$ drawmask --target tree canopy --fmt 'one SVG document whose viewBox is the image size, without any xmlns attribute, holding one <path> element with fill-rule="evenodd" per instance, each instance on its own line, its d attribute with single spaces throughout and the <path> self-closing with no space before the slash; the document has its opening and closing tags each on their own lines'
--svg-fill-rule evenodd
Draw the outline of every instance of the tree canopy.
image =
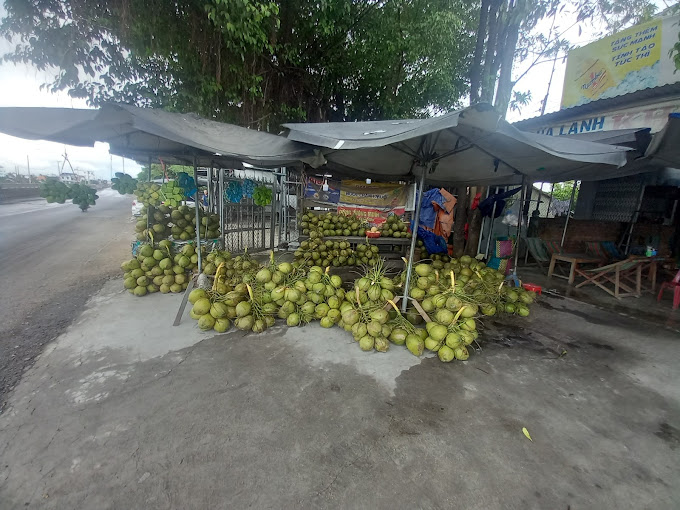
<svg viewBox="0 0 680 510">
<path fill-rule="evenodd" d="M 423 116 L 457 107 L 467 90 L 467 69 L 471 53 L 478 6 L 463 0 L 178 0 L 171 2 L 160 0 L 5 0 L 7 16 L 0 25 L 0 33 L 16 42 L 16 51 L 4 56 L 7 61 L 33 63 L 41 69 L 55 67 L 60 72 L 50 87 L 55 90 L 67 89 L 72 96 L 86 98 L 93 105 L 116 101 L 199 114 L 256 128 L 276 130 L 281 121 L 364 120 L 390 117 Z"/>
<path fill-rule="evenodd" d="M 656 9 L 650 0 L 175 0 L 5 0 L 7 15 L 0 23 L 0 34 L 13 41 L 16 49 L 3 57 L 8 62 L 28 62 L 42 69 L 57 69 L 56 80 L 46 85 L 53 90 L 68 90 L 71 96 L 85 98 L 94 106 L 113 101 L 200 114 L 207 117 L 276 132 L 284 121 L 364 120 L 427 116 L 462 106 L 462 100 L 492 102 L 501 113 L 528 103 L 532 92 L 514 91 L 516 63 L 533 63 L 565 53 L 571 43 L 564 39 L 563 12 L 577 13 L 575 23 L 597 24 L 609 33 L 649 17 Z M 544 30 L 545 20 L 551 20 L 549 30 Z"/>
</svg>

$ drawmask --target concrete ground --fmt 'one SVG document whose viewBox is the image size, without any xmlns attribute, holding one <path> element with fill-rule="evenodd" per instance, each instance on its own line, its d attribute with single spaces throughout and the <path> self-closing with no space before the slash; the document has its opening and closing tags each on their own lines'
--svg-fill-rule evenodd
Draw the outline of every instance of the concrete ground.
<svg viewBox="0 0 680 510">
<path fill-rule="evenodd" d="M 346 332 L 312 325 L 304 328 L 276 327 L 261 335 L 201 333 L 187 314 L 179 328 L 170 327 L 180 296 L 154 295 L 136 299 L 122 290 L 119 281 L 110 281 L 94 296 L 78 320 L 46 349 L 15 390 L 0 421 L 0 508 L 58 509 L 349 508 L 572 509 L 667 509 L 680 507 L 680 388 L 678 371 L 680 335 L 675 331 L 557 296 L 543 296 L 527 319 L 513 318 L 486 323 L 481 351 L 467 361 L 444 364 L 431 357 L 418 358 L 395 346 L 387 353 L 363 353 Z M 521 434 L 525 426 L 534 441 Z"/>
</svg>

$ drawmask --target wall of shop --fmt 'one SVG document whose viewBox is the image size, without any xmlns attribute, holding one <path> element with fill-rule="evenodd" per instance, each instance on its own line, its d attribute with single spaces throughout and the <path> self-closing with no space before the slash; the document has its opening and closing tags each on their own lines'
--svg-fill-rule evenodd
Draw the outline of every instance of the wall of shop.
<svg viewBox="0 0 680 510">
<path fill-rule="evenodd" d="M 566 252 L 582 253 L 585 249 L 585 242 L 610 241 L 619 242 L 628 226 L 628 222 L 621 222 L 571 219 L 569 223 L 564 248 Z M 670 244 L 674 230 L 674 226 L 649 224 L 637 224 L 634 229 L 632 239 L 632 246 L 643 246 L 652 245 L 659 250 L 660 254 L 666 256 L 670 255 Z M 538 227 L 539 237 L 546 241 L 561 241 L 565 222 L 565 218 L 540 218 Z"/>
</svg>

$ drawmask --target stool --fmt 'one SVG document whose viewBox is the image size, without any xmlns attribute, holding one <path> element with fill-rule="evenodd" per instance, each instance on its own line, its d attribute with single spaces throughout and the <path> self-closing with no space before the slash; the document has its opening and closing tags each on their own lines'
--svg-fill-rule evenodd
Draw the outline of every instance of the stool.
<svg viewBox="0 0 680 510">
<path fill-rule="evenodd" d="M 671 289 L 673 292 L 673 310 L 677 309 L 680 305 L 680 271 L 678 271 L 672 281 L 662 283 L 657 299 L 658 302 L 661 301 L 665 289 Z"/>
<path fill-rule="evenodd" d="M 523 283 L 523 288 L 528 291 L 532 291 L 540 295 L 542 294 L 542 287 L 538 285 L 529 283 L 525 283 L 524 285 Z"/>
</svg>

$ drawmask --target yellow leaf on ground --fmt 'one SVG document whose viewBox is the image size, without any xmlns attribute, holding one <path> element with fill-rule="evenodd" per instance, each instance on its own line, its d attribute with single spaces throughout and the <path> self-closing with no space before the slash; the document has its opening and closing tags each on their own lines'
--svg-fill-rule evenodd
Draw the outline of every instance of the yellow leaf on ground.
<svg viewBox="0 0 680 510">
<path fill-rule="evenodd" d="M 523 434 L 531 441 L 533 442 L 533 441 L 528 431 L 524 426 L 522 429 Z"/>
</svg>

